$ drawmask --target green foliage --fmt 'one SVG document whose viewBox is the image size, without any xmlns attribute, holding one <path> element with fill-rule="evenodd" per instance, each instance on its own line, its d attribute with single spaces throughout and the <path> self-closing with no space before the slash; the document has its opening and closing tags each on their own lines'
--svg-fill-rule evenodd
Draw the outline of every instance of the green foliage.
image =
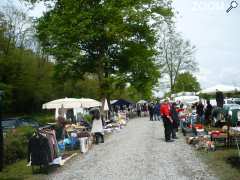
<svg viewBox="0 0 240 180">
<path fill-rule="evenodd" d="M 112 78 L 119 77 L 132 84 L 138 90 L 145 92 L 149 95 L 153 86 L 156 82 L 159 75 L 158 68 L 154 60 L 156 53 L 155 45 L 156 41 L 156 29 L 147 22 L 156 14 L 163 16 L 172 16 L 172 10 L 159 5 L 159 1 L 149 0 L 142 0 L 134 1 L 130 0 L 118 1 L 113 0 L 101 1 L 57 0 L 53 9 L 48 12 L 37 21 L 37 35 L 45 51 L 54 56 L 57 61 L 57 75 L 63 77 L 82 77 L 86 73 L 93 73 L 97 75 L 99 86 L 100 96 L 109 96 L 113 88 L 110 83 Z"/>
<path fill-rule="evenodd" d="M 47 123 L 52 123 L 56 122 L 56 121 L 53 114 L 47 113 L 45 112 L 44 114 L 34 115 L 32 116 L 34 120 L 35 118 L 36 120 L 39 124 L 41 126 L 47 125 Z"/>
<path fill-rule="evenodd" d="M 84 115 L 83 119 L 87 122 L 91 124 L 92 122 L 92 116 L 87 114 L 85 115 Z"/>
<path fill-rule="evenodd" d="M 27 146 L 29 138 L 33 135 L 34 129 L 30 127 L 20 127 L 22 128 L 18 128 L 7 133 L 4 139 L 4 163 L 6 164 L 10 164 L 15 162 L 20 159 L 26 158 L 27 154 Z"/>
<path fill-rule="evenodd" d="M 174 91 L 175 93 L 182 92 L 196 92 L 200 91 L 200 86 L 199 82 L 198 82 L 196 77 L 195 77 L 189 72 L 184 72 L 186 73 L 179 74 L 176 80 L 176 82 L 174 86 Z"/>
<path fill-rule="evenodd" d="M 46 101 L 51 97 L 53 88 L 52 87 L 52 78 L 51 80 L 53 66 L 49 63 L 44 62 L 32 53 L 28 51 L 26 51 L 19 49 L 12 49 L 9 55 L 0 57 L 0 67 L 4 70 L 0 72 L 0 81 L 2 82 L 0 85 L 2 90 L 6 92 L 6 98 L 3 99 L 9 102 L 6 102 L 8 108 L 7 111 L 20 112 L 32 112 L 41 107 L 41 104 Z"/>
</svg>

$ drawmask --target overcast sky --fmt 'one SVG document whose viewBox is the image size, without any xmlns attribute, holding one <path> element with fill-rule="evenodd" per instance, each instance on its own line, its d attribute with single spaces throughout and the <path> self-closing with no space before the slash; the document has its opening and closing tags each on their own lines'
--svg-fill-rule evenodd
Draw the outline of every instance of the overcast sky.
<svg viewBox="0 0 240 180">
<path fill-rule="evenodd" d="M 196 60 L 198 62 L 200 71 L 196 75 L 203 89 L 204 88 L 218 84 L 224 84 L 240 86 L 240 14 L 240 6 L 231 10 L 230 13 L 226 13 L 226 9 L 230 6 L 231 0 L 175 0 L 173 5 L 176 11 L 180 13 L 176 15 L 176 25 L 179 32 L 181 32 L 184 37 L 189 40 L 197 47 Z M 41 16 L 44 9 L 45 9 L 43 3 L 35 7 L 29 14 L 32 16 Z M 18 0 L 1 0 L 0 5 L 2 5 L 7 2 L 15 2 Z M 24 8 L 24 5 L 18 3 L 18 7 Z M 240 5 L 240 0 L 237 0 L 239 4 Z"/>
<path fill-rule="evenodd" d="M 240 85 L 240 7 L 231 10 L 230 13 L 226 13 L 226 9 L 230 6 L 231 0 L 176 0 L 174 3 L 174 7 L 179 13 L 176 20 L 178 31 L 182 32 L 183 36 L 188 39 L 197 47 L 196 60 L 198 62 L 200 71 L 197 75 L 197 77 L 201 84 L 201 88 L 205 88 L 217 84 Z M 240 0 L 237 0 L 240 4 Z"/>
</svg>

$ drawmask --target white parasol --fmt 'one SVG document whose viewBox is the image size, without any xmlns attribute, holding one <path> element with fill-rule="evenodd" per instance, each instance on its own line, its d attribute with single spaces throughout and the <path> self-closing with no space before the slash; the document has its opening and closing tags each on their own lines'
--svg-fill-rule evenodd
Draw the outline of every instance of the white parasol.
<svg viewBox="0 0 240 180">
<path fill-rule="evenodd" d="M 136 103 L 139 104 L 144 104 L 149 103 L 145 100 L 140 100 Z"/>
<path fill-rule="evenodd" d="M 108 103 L 106 98 L 104 101 L 103 108 L 104 111 L 108 111 L 109 109 Z"/>
<path fill-rule="evenodd" d="M 42 105 L 42 108 L 45 109 L 55 109 L 64 108 L 68 109 L 75 108 L 85 108 L 96 107 L 101 106 L 101 102 L 94 100 L 95 99 L 83 98 L 78 99 L 76 98 L 62 98 L 64 99 L 59 99 L 51 101 Z"/>
</svg>

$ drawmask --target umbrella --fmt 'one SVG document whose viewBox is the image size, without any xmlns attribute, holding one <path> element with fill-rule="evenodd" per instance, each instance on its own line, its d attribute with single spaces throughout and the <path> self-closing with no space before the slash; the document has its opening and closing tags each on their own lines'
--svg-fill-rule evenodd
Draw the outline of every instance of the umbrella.
<svg viewBox="0 0 240 180">
<path fill-rule="evenodd" d="M 85 108 L 96 107 L 101 106 L 101 102 L 94 100 L 95 99 L 83 98 L 79 99 L 75 98 L 62 98 L 64 99 L 59 99 L 51 101 L 42 105 L 42 108 L 45 109 L 55 109 L 64 108 L 68 109 L 75 108 L 81 108 L 79 107 Z"/>
<path fill-rule="evenodd" d="M 148 102 L 145 100 L 140 100 L 136 103 L 139 104 L 146 104 Z"/>
<path fill-rule="evenodd" d="M 78 99 L 81 104 L 80 108 L 81 107 L 86 108 L 96 107 L 100 107 L 102 104 L 102 103 L 96 100 L 88 98 L 82 98 Z"/>
<path fill-rule="evenodd" d="M 103 105 L 103 109 L 104 111 L 108 111 L 109 109 L 109 108 L 108 104 L 107 99 L 105 99 Z"/>
<path fill-rule="evenodd" d="M 206 94 L 215 94 L 217 90 L 222 92 L 225 93 L 234 93 L 240 91 L 240 88 L 238 87 L 226 85 L 220 85 L 222 84 L 218 85 L 204 89 L 204 90 L 199 91 L 199 93 Z"/>
</svg>

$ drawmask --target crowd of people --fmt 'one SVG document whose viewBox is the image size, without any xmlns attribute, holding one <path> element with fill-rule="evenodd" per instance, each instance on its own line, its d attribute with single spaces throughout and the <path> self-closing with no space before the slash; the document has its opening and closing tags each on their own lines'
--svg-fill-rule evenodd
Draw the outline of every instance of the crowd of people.
<svg viewBox="0 0 240 180">
<path fill-rule="evenodd" d="M 147 105 L 138 105 L 137 108 L 138 116 L 140 117 L 145 114 L 146 108 L 149 114 L 150 120 L 151 121 L 163 121 L 165 137 L 165 141 L 168 142 L 172 142 L 179 137 L 176 135 L 180 126 L 181 129 L 183 127 L 183 123 L 185 120 L 186 114 L 188 114 L 191 110 L 191 112 L 196 114 L 196 121 L 200 122 L 202 124 L 206 124 L 210 122 L 212 111 L 213 108 L 208 99 L 207 103 L 205 107 L 201 101 L 197 102 L 199 103 L 192 104 L 192 106 L 188 108 L 184 107 L 184 105 L 179 102 L 175 103 L 177 102 L 170 103 L 168 99 L 165 99 L 163 103 L 150 103 Z"/>
</svg>

